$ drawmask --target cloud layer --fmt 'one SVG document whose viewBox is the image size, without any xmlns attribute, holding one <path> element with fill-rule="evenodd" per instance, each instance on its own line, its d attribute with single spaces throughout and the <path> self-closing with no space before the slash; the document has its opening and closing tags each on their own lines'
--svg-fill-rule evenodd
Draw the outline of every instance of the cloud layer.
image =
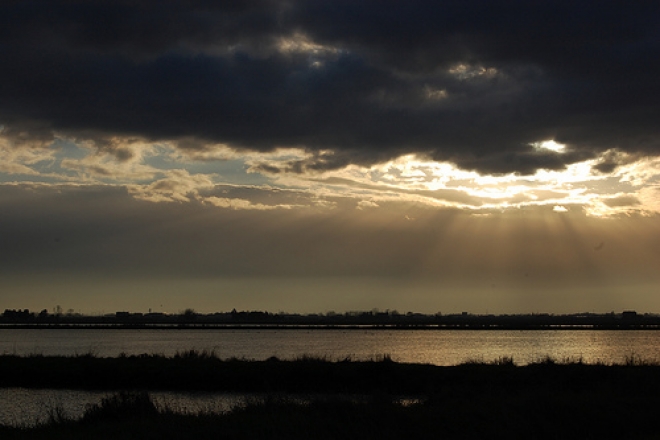
<svg viewBox="0 0 660 440">
<path fill-rule="evenodd" d="M 352 164 L 368 166 L 411 154 L 456 165 L 483 174 L 533 174 L 540 169 L 558 170 L 612 150 L 638 157 L 659 155 L 660 86 L 655 76 L 660 63 L 660 5 L 652 2 L 504 2 L 466 1 L 433 2 L 317 1 L 260 1 L 226 2 L 144 0 L 140 2 L 99 1 L 76 4 L 66 1 L 5 2 L 0 8 L 0 123 L 15 145 L 37 146 L 52 141 L 55 132 L 90 142 L 113 153 L 118 160 L 129 161 L 133 150 L 118 148 L 111 139 L 135 137 L 149 141 L 171 141 L 190 154 L 204 153 L 210 144 L 223 144 L 237 150 L 267 152 L 282 147 L 304 148 L 309 154 L 267 171 L 297 173 L 340 169 Z M 567 146 L 563 152 L 535 148 L 530 144 L 552 139 Z M 622 163 L 612 154 L 599 170 L 609 173 Z"/>
</svg>

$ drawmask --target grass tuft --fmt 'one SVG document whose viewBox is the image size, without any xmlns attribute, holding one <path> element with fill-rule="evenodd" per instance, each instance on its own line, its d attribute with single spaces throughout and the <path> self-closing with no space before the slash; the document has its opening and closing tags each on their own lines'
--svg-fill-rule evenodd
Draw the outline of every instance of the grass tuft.
<svg viewBox="0 0 660 440">
<path fill-rule="evenodd" d="M 177 351 L 174 356 L 175 359 L 219 359 L 214 350 L 198 350 L 192 349 L 185 351 Z"/>
<path fill-rule="evenodd" d="M 113 420 L 151 417 L 156 416 L 159 412 L 148 393 L 144 391 L 136 392 L 123 391 L 102 399 L 101 403 L 88 406 L 81 420 L 86 423 L 102 420 Z"/>
</svg>

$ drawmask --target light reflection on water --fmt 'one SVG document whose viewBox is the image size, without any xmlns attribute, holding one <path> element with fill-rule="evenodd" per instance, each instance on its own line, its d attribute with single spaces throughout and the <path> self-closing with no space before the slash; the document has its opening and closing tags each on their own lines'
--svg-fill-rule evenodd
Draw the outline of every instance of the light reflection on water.
<svg viewBox="0 0 660 440">
<path fill-rule="evenodd" d="M 0 425 L 11 426 L 32 426 L 47 422 L 55 412 L 69 419 L 79 419 L 90 406 L 101 403 L 102 399 L 112 396 L 113 392 L 57 389 L 0 388 Z M 281 398 L 299 403 L 309 402 L 313 399 L 312 395 L 297 394 L 291 395 L 267 395 L 255 393 L 182 392 L 148 391 L 149 396 L 157 408 L 185 414 L 213 413 L 217 414 L 229 411 L 235 408 L 262 401 L 266 398 Z M 353 401 L 358 401 L 368 398 L 364 395 L 341 395 L 323 394 L 315 397 L 335 399 L 347 399 Z M 405 406 L 420 403 L 419 397 L 400 396 L 395 400 L 400 404 Z"/>
<path fill-rule="evenodd" d="M 0 424 L 15 426 L 33 425 L 47 421 L 50 415 L 56 411 L 69 418 L 80 418 L 90 405 L 99 404 L 102 399 L 113 394 L 107 391 L 64 390 L 46 389 L 0 388 Z M 251 395 L 244 394 L 190 392 L 176 392 L 150 391 L 149 394 L 157 407 L 183 413 L 194 413 L 205 412 L 218 413 L 227 411 L 250 400 Z"/>
<path fill-rule="evenodd" d="M 32 355 L 77 355 L 89 353 L 102 357 L 112 357 L 120 355 L 159 354 L 170 356 L 193 349 L 211 351 L 221 358 L 240 358 L 260 360 L 275 356 L 281 359 L 293 359 L 308 355 L 337 360 L 348 358 L 359 360 L 375 358 L 386 355 L 399 362 L 453 365 L 468 361 L 490 362 L 503 358 L 512 358 L 516 364 L 522 365 L 550 357 L 559 361 L 581 360 L 587 363 L 623 363 L 632 356 L 648 361 L 660 362 L 660 331 L 609 331 L 587 330 L 513 331 L 465 330 L 265 330 L 107 330 L 0 329 L 0 354 Z M 14 388 L 0 388 L 0 424 L 30 424 L 47 420 L 49 412 L 60 407 L 67 416 L 79 417 L 89 404 L 99 403 L 110 392 L 62 390 L 29 390 Z M 225 411 L 245 401 L 246 394 L 150 392 L 156 403 L 182 412 Z"/>
<path fill-rule="evenodd" d="M 550 330 L 546 331 L 462 330 L 284 330 L 263 329 L 259 330 L 130 330 L 108 329 L 81 330 L 49 329 L 0 329 L 0 354 L 78 355 L 90 353 L 102 357 L 112 357 L 121 354 L 160 354 L 168 356 L 193 349 L 211 351 L 221 358 L 242 358 L 260 360 L 273 356 L 283 359 L 291 359 L 307 355 L 323 357 L 332 360 L 348 358 L 359 360 L 388 355 L 395 361 L 441 365 L 453 365 L 468 361 L 491 361 L 506 357 L 512 358 L 516 364 L 523 365 L 549 356 L 558 360 L 581 360 L 588 362 L 622 363 L 632 355 L 648 361 L 660 361 L 660 331 Z"/>
</svg>

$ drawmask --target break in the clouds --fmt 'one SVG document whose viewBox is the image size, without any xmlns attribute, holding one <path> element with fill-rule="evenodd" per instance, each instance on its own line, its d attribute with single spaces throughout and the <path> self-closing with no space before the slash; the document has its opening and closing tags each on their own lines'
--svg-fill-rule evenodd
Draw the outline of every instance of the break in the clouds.
<svg viewBox="0 0 660 440">
<path fill-rule="evenodd" d="M 562 170 L 570 164 L 596 158 L 609 150 L 650 157 L 660 153 L 658 68 L 660 61 L 660 6 L 654 2 L 567 1 L 537 2 L 448 1 L 364 2 L 330 0 L 212 2 L 182 1 L 11 1 L 0 6 L 0 120 L 16 143 L 47 143 L 58 135 L 106 146 L 108 137 L 136 137 L 152 142 L 175 142 L 184 150 L 203 151 L 210 144 L 222 144 L 236 150 L 268 152 L 283 147 L 297 147 L 308 153 L 304 159 L 292 160 L 276 169 L 281 172 L 297 173 L 341 169 L 351 165 L 371 166 L 411 154 L 485 174 L 533 174 L 539 170 Z M 534 148 L 532 144 L 550 139 L 567 146 L 563 152 Z M 599 167 L 607 173 L 619 164 L 613 155 Z M 130 150 L 113 150 L 118 160 L 131 160 Z"/>
</svg>

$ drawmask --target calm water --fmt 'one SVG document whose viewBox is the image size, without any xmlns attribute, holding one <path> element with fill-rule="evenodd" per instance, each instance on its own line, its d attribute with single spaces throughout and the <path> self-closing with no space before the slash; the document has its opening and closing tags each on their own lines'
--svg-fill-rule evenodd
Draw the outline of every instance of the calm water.
<svg viewBox="0 0 660 440">
<path fill-rule="evenodd" d="M 91 405 L 100 403 L 102 399 L 114 394 L 106 391 L 60 390 L 46 389 L 0 388 L 0 424 L 16 426 L 31 425 L 47 421 L 51 413 L 56 411 L 68 417 L 75 418 L 81 417 L 87 408 Z M 150 396 L 158 408 L 166 408 L 183 413 L 214 412 L 223 412 L 243 404 L 253 398 L 258 398 L 257 395 L 218 393 L 149 391 Z"/>
<path fill-rule="evenodd" d="M 170 355 L 192 349 L 212 351 L 222 358 L 243 358 L 261 360 L 274 356 L 283 359 L 291 359 L 305 355 L 321 356 L 333 360 L 349 357 L 356 360 L 389 355 L 394 361 L 443 365 L 454 365 L 467 361 L 491 361 L 511 356 L 516 364 L 523 365 L 549 356 L 558 360 L 582 360 L 586 362 L 622 363 L 631 356 L 651 361 L 660 361 L 660 331 L 612 331 L 578 330 L 525 331 L 415 330 L 400 331 L 390 330 L 46 330 L 28 330 L 0 329 L 0 353 L 23 355 L 37 354 L 50 355 L 71 355 L 91 353 L 102 357 L 142 353 Z M 61 407 L 68 416 L 80 416 L 87 405 L 98 402 L 109 393 L 63 390 L 29 390 L 12 388 L 0 390 L 0 424 L 30 424 L 47 419 L 49 411 Z M 157 402 L 182 411 L 224 411 L 241 402 L 245 396 L 211 393 L 152 393 Z"/>
<path fill-rule="evenodd" d="M 357 360 L 389 355 L 394 361 L 443 365 L 453 365 L 470 360 L 491 361 L 504 357 L 512 357 L 515 363 L 523 365 L 550 356 L 558 360 L 582 358 L 585 362 L 623 362 L 632 355 L 651 361 L 660 360 L 660 331 L 612 331 L 578 330 L 523 331 L 483 330 L 409 330 L 405 331 L 387 330 L 150 330 L 32 330 L 0 329 L 0 353 L 24 355 L 36 354 L 51 355 L 71 355 L 91 353 L 101 357 L 116 356 L 120 354 L 157 354 L 170 355 L 191 349 L 213 351 L 221 358 L 243 358 L 261 360 L 274 356 L 283 359 L 290 359 L 306 355 L 321 356 L 333 360 L 349 357 Z"/>
</svg>

